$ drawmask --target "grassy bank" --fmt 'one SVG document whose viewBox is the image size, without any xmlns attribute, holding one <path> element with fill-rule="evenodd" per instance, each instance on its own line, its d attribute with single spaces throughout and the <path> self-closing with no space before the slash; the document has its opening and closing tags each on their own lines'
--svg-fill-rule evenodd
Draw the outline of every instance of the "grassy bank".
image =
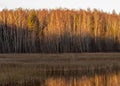
<svg viewBox="0 0 120 86">
<path fill-rule="evenodd" d="M 17 85 L 28 86 L 28 84 L 28 83 L 32 83 L 29 86 L 32 85 L 39 86 L 34 84 L 37 84 L 35 83 L 39 84 L 44 83 L 46 78 L 53 77 L 79 77 L 77 76 L 81 77 L 86 75 L 87 76 L 93 76 L 97 74 L 99 75 L 103 74 L 118 73 L 119 73 L 120 67 L 120 54 L 118 53 L 83 53 L 79 54 L 75 53 L 77 54 L 1 54 L 0 57 L 0 85 L 14 86 L 12 85 L 14 84 L 15 86 Z"/>
</svg>

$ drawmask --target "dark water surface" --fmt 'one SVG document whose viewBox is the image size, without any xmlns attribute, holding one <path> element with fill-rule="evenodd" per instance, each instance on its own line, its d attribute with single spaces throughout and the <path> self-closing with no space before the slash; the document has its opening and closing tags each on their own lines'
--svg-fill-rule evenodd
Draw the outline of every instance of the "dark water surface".
<svg viewBox="0 0 120 86">
<path fill-rule="evenodd" d="M 113 73 L 97 74 L 95 74 L 91 76 L 90 75 L 78 76 L 74 75 L 76 76 L 62 76 L 64 75 L 54 76 L 54 75 L 47 77 L 47 76 L 43 78 L 37 78 L 33 80 L 33 79 L 30 80 L 29 78 L 29 81 L 23 80 L 20 82 L 21 81 L 17 82 L 10 83 L 12 82 L 2 85 L 0 85 L 1 86 L 120 86 L 120 72 L 115 72 Z"/>
</svg>

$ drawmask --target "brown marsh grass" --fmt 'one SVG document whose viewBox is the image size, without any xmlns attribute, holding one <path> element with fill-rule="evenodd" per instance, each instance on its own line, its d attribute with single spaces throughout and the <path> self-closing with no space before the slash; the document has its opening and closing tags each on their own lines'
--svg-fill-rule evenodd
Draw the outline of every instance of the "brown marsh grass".
<svg viewBox="0 0 120 86">
<path fill-rule="evenodd" d="M 120 86 L 120 54 L 118 53 L 83 53 L 79 54 L 77 53 L 75 54 L 1 54 L 0 57 L 0 86 Z"/>
</svg>

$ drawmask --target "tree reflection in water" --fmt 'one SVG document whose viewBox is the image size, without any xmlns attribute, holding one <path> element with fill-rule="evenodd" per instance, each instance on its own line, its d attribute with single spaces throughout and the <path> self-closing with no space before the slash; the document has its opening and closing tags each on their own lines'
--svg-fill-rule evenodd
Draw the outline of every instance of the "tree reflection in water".
<svg viewBox="0 0 120 86">
<path fill-rule="evenodd" d="M 97 75 L 86 77 L 88 76 L 78 77 L 68 77 L 70 78 L 66 77 L 68 78 L 64 77 L 51 77 L 45 80 L 45 86 L 120 86 L 120 72 L 118 73 L 103 74 L 99 75 L 95 74 Z"/>
</svg>

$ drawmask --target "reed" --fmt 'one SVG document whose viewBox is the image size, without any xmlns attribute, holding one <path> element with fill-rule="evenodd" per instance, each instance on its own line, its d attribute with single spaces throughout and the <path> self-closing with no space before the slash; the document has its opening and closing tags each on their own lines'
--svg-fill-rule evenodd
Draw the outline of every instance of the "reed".
<svg viewBox="0 0 120 86">
<path fill-rule="evenodd" d="M 119 86 L 120 82 L 120 62 L 119 64 L 120 57 L 119 53 L 113 53 L 108 54 L 100 53 L 97 54 L 93 53 L 86 53 L 84 54 L 39 54 L 14 54 L 6 54 L 0 55 L 0 86 Z"/>
</svg>

